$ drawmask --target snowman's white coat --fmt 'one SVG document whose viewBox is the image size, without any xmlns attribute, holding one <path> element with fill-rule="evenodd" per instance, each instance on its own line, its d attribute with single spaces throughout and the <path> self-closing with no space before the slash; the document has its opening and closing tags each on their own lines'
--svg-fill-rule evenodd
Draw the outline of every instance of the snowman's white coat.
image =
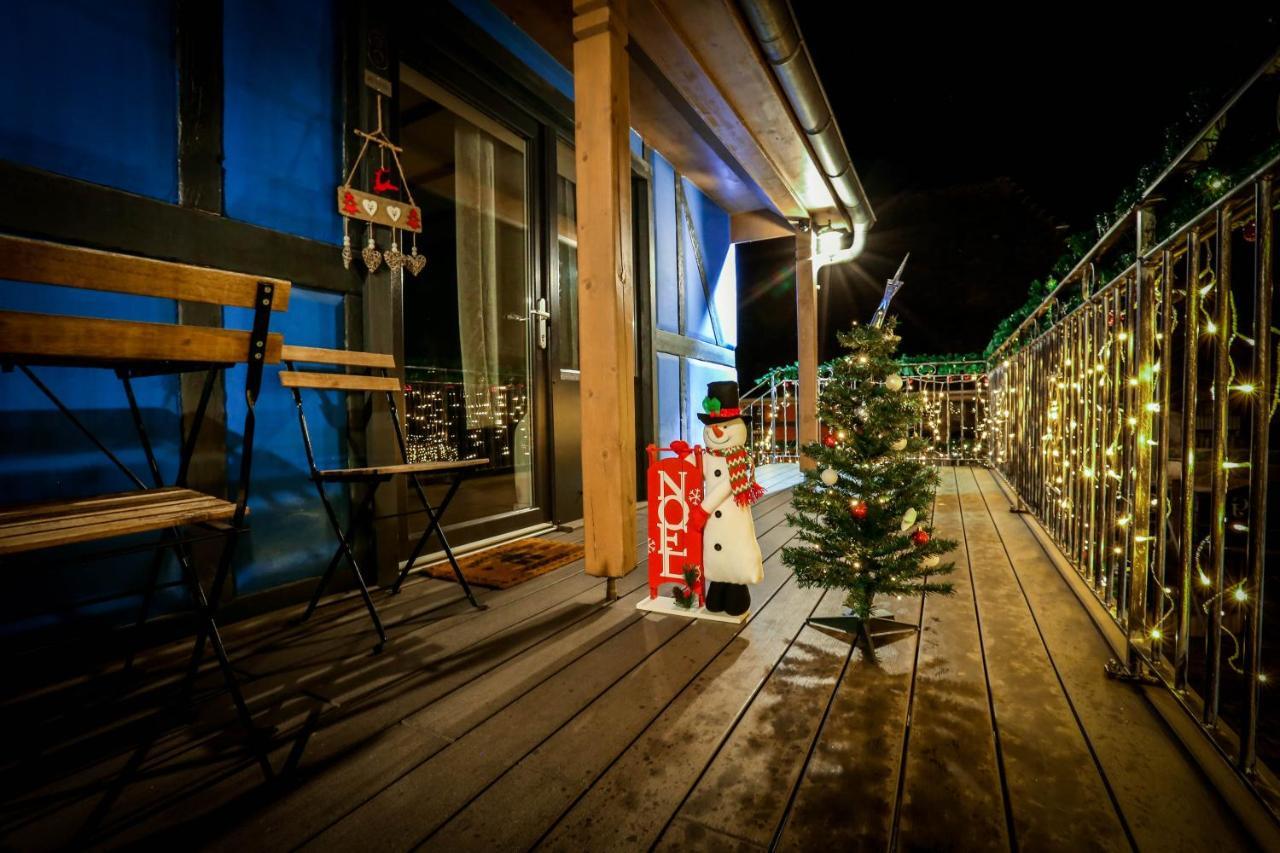
<svg viewBox="0 0 1280 853">
<path fill-rule="evenodd" d="M 733 499 L 727 459 L 705 451 L 702 457 L 703 481 L 706 494 L 700 506 L 708 515 L 703 537 L 703 564 L 705 578 L 709 581 L 743 584 L 758 584 L 763 578 L 762 557 L 754 528 L 754 521 L 750 506 L 740 506 Z M 704 445 L 722 453 L 745 445 L 746 425 L 738 420 L 721 426 L 722 435 L 717 438 L 711 425 L 704 427 Z"/>
</svg>

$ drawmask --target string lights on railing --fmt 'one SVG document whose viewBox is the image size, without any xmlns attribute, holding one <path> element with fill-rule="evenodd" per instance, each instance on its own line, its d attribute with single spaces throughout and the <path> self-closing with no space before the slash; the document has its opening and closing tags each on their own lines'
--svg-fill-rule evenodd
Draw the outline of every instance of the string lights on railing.
<svg viewBox="0 0 1280 853">
<path fill-rule="evenodd" d="M 993 354 L 989 402 L 990 457 L 1130 638 L 1121 674 L 1159 671 L 1176 688 L 1205 696 L 1202 723 L 1219 726 L 1219 690 L 1232 683 L 1248 701 L 1231 705 L 1229 725 L 1241 731 L 1239 762 L 1251 768 L 1259 716 L 1256 686 L 1269 681 L 1263 669 L 1261 619 L 1267 520 L 1257 490 L 1266 488 L 1270 423 L 1280 406 L 1280 387 L 1272 373 L 1280 359 L 1280 330 L 1270 325 L 1275 256 L 1272 175 L 1280 171 L 1280 159 L 1272 159 L 1258 174 L 1156 245 L 1137 217 L 1138 259 L 1098 289 L 1086 282 L 1079 301 L 1058 315 L 1051 307 L 1035 309 L 1049 324 L 1026 322 Z"/>
</svg>

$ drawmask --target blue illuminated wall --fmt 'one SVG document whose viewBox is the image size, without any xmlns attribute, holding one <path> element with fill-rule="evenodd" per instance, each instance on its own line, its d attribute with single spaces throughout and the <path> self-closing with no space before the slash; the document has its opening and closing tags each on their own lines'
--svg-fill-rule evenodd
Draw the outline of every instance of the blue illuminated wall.
<svg viewBox="0 0 1280 853">
<path fill-rule="evenodd" d="M 134 0 L 118 3 L 95 0 L 45 0 L 39 3 L 6 3 L 0 28 L 0 159 L 26 164 L 55 173 L 168 201 L 177 201 L 177 82 L 171 0 Z"/>
<path fill-rule="evenodd" d="M 228 217 L 328 243 L 341 243 L 341 224 L 335 202 L 335 188 L 341 181 L 341 127 L 338 61 L 337 17 L 333 0 L 224 0 L 224 104 L 225 206 Z"/>
<path fill-rule="evenodd" d="M 176 204 L 178 93 L 172 0 L 105 3 L 88 0 L 48 0 L 7 6 L 0 34 L 0 158 Z M 224 194 L 227 216 L 293 235 L 337 244 L 342 233 L 333 198 L 341 166 L 338 16 L 334 0 L 224 0 Z M 249 536 L 242 538 L 236 561 L 235 591 L 243 595 L 320 574 L 335 543 L 308 474 L 293 401 L 269 367 L 259 404 Z M 20 372 L 0 373 L 0 503 L 67 498 L 135 488 Z M 122 624 L 135 618 L 151 555 L 143 553 L 90 562 L 74 560 L 87 547 L 45 554 L 58 562 L 13 574 L 0 611 L 0 636 L 93 623 Z M 109 371 L 46 367 L 34 371 L 149 486 L 152 482 L 119 380 Z M 175 301 L 0 281 L 0 309 L 172 323 L 178 318 Z M 296 344 L 341 348 L 346 342 L 342 296 L 295 286 L 289 311 L 272 316 L 272 329 Z M 137 396 L 165 483 L 174 482 L 181 443 L 180 382 L 173 376 L 135 380 Z M 346 402 L 330 392 L 307 392 L 308 413 L 321 466 L 347 465 Z M 233 490 L 239 468 L 244 412 L 243 367 L 226 374 L 228 480 Z M 164 558 L 153 615 L 188 607 L 174 560 Z M 227 310 L 224 326 L 248 328 L 247 310 Z M 344 524 L 349 511 L 344 489 L 330 492 Z M 113 541 L 112 546 L 141 545 L 149 536 Z"/>
</svg>

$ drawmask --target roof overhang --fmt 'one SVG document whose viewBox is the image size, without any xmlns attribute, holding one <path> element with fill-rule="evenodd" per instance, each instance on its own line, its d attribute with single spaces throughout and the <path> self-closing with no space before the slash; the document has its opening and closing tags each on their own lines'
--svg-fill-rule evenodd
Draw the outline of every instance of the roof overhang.
<svg viewBox="0 0 1280 853">
<path fill-rule="evenodd" d="M 794 102 L 795 93 L 786 91 L 761 44 L 758 33 L 734 0 L 629 0 L 632 126 L 687 178 L 732 215 L 760 214 L 742 219 L 741 236 L 784 234 L 787 220 L 850 221 L 847 199 L 841 200 L 830 178 L 830 157 L 815 149 L 813 128 L 804 128 Z M 491 0 L 499 8 L 561 63 L 572 70 L 571 0 Z M 812 77 L 807 53 L 802 48 L 787 59 L 791 70 L 799 60 Z M 868 226 L 870 211 L 864 200 L 862 217 L 852 220 Z M 784 10 L 790 22 L 789 6 L 778 2 L 758 4 Z"/>
</svg>

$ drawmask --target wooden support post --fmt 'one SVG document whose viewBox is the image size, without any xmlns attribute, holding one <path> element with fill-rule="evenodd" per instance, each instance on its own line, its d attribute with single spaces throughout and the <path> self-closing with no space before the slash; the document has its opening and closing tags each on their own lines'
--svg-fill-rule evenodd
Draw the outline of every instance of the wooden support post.
<svg viewBox="0 0 1280 853">
<path fill-rule="evenodd" d="M 579 283 L 579 334 L 582 353 L 580 376 L 586 573 L 612 579 L 627 574 L 635 566 L 636 500 L 634 365 L 631 197 L 631 172 L 626 1 L 622 0 L 573 0 Z"/>
<path fill-rule="evenodd" d="M 818 379 L 817 267 L 813 258 L 816 240 L 815 232 L 811 228 L 796 233 L 796 278 L 798 373 L 797 410 L 798 448 L 820 439 L 817 413 Z M 800 463 L 802 469 L 811 470 L 817 463 L 801 452 Z"/>
</svg>

